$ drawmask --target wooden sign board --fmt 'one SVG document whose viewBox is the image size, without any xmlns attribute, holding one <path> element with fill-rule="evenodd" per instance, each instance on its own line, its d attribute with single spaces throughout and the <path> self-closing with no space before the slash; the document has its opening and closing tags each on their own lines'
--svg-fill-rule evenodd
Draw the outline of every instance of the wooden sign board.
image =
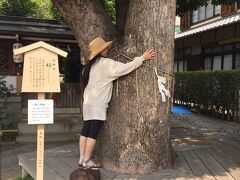
<svg viewBox="0 0 240 180">
<path fill-rule="evenodd" d="M 24 92 L 38 92 L 36 93 L 45 92 L 60 92 L 59 70 L 58 59 L 58 55 L 65 57 L 67 56 L 67 53 L 44 42 L 41 41 L 18 49 L 13 50 L 15 55 L 22 54 L 24 53 L 24 61 L 23 72 L 22 87 L 21 91 Z"/>
<path fill-rule="evenodd" d="M 24 59 L 23 75 L 22 88 L 22 92 L 60 92 L 59 70 L 58 61 L 58 55 L 54 53 L 43 48 L 39 48 L 37 49 L 36 49 L 26 53 Z"/>
</svg>

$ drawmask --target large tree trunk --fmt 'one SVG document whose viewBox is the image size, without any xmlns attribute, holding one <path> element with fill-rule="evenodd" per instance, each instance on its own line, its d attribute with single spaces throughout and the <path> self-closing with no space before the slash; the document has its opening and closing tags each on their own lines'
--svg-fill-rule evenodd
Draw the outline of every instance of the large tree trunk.
<svg viewBox="0 0 240 180">
<path fill-rule="evenodd" d="M 157 83 L 153 69 L 142 66 L 136 71 L 127 76 L 120 78 L 118 85 L 119 89 L 119 94 L 114 93 L 108 113 L 108 120 L 105 124 L 101 139 L 102 154 L 102 161 L 107 169 L 113 169 L 118 172 L 145 173 L 156 170 L 159 167 L 164 168 L 171 165 L 172 158 L 170 138 L 170 107 L 172 102 L 164 103 L 160 101 L 159 93 L 157 91 Z M 173 72 L 174 25 L 175 15 L 175 1 L 172 0 L 168 1 L 153 0 L 149 1 L 143 0 L 130 0 L 129 7 L 125 29 L 124 46 L 124 52 L 133 57 L 139 55 L 148 48 L 154 48 L 157 52 L 157 59 L 146 64 L 169 72 Z M 171 80 L 171 77 L 165 76 Z"/>
<path fill-rule="evenodd" d="M 104 167 L 115 172 L 130 173 L 146 173 L 154 171 L 160 168 L 165 168 L 171 166 L 172 162 L 172 149 L 170 139 L 170 112 L 172 103 L 171 99 L 165 103 L 161 102 L 157 86 L 157 81 L 153 69 L 143 66 L 126 76 L 120 78 L 118 82 L 118 86 L 114 85 L 113 95 L 108 112 L 108 118 L 104 126 L 98 139 L 100 146 L 97 150 Z M 120 22 L 123 26 L 125 23 L 123 42 L 119 50 L 132 57 L 140 55 L 147 49 L 153 47 L 157 52 L 157 58 L 153 61 L 143 63 L 169 72 L 173 71 L 174 26 L 176 4 L 175 0 L 129 0 L 128 11 L 126 23 Z M 110 23 L 110 18 L 107 17 L 99 0 L 78 0 L 72 1 L 54 0 L 64 17 L 70 24 L 78 40 L 80 48 L 87 52 L 88 42 L 95 37 L 100 36 L 106 38 L 116 38 L 118 34 L 114 28 Z M 170 81 L 169 88 L 172 94 L 172 77 L 165 76 Z M 123 62 L 130 61 L 121 57 L 119 60 Z M 85 19 L 93 19 L 96 21 L 88 21 Z M 75 8 L 68 8 L 70 6 Z"/>
</svg>

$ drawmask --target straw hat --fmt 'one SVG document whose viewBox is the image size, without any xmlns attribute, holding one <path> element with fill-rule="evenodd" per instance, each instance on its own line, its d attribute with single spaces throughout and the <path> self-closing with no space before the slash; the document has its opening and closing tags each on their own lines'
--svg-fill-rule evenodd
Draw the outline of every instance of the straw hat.
<svg viewBox="0 0 240 180">
<path fill-rule="evenodd" d="M 89 43 L 90 52 L 91 52 L 89 60 L 91 60 L 100 53 L 104 50 L 109 47 L 110 49 L 111 45 L 112 47 L 113 41 L 105 42 L 102 38 L 98 37 L 96 38 Z"/>
</svg>

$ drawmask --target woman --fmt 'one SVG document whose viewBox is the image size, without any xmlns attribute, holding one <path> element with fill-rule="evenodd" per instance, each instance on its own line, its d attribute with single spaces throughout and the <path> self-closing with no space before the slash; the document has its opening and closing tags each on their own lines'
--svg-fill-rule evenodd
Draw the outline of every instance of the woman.
<svg viewBox="0 0 240 180">
<path fill-rule="evenodd" d="M 131 72 L 137 68 L 142 65 L 143 61 L 153 59 L 155 56 L 155 52 L 152 50 L 146 51 L 142 56 L 134 58 L 134 60 L 126 64 L 112 60 L 113 59 L 106 58 L 108 51 L 111 47 L 113 42 L 106 42 L 101 38 L 99 37 L 90 42 L 89 46 L 91 54 L 89 59 L 89 63 L 84 67 L 82 74 L 82 83 L 84 92 L 83 99 L 84 97 L 83 108 L 83 118 L 84 122 L 80 137 L 79 143 L 80 153 L 79 166 L 88 167 L 86 168 L 97 167 L 102 166 L 91 159 L 91 154 L 93 150 L 100 128 L 105 120 L 107 116 L 106 111 L 107 113 L 108 104 L 111 98 L 113 85 L 113 81 L 118 78 Z"/>
</svg>

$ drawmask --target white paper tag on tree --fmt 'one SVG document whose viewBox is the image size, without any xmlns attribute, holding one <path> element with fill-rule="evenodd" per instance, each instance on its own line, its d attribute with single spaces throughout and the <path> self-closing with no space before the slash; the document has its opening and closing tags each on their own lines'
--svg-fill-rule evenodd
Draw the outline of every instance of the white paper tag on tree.
<svg viewBox="0 0 240 180">
<path fill-rule="evenodd" d="M 53 100 L 28 100 L 28 124 L 53 124 Z"/>
</svg>

